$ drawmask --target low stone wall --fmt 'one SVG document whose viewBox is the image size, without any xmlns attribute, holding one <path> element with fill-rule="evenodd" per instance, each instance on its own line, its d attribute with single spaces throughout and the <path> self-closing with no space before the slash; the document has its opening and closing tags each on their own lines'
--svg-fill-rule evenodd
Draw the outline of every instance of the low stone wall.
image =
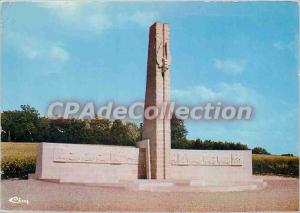
<svg viewBox="0 0 300 213">
<path fill-rule="evenodd" d="M 100 145 L 91 145 L 48 143 L 40 143 L 36 171 L 34 177 L 38 179 L 58 180 L 64 182 L 112 182 L 120 180 L 135 180 L 146 175 L 143 173 L 145 166 L 142 159 L 145 159 L 145 152 L 139 152 L 139 149 L 134 147 Z"/>
<path fill-rule="evenodd" d="M 171 179 L 186 180 L 197 180 L 220 181 L 224 180 L 239 181 L 247 180 L 251 179 L 252 175 L 252 154 L 251 150 L 190 150 L 172 149 L 170 157 L 171 159 L 170 173 Z"/>
<path fill-rule="evenodd" d="M 33 177 L 38 179 L 55 180 L 62 182 L 81 182 L 79 183 L 90 182 L 101 183 L 116 182 L 120 180 L 134 180 L 146 178 L 146 148 L 140 148 L 121 146 L 97 145 L 75 144 L 45 143 L 41 143 L 39 146 L 38 158 L 36 168 L 36 172 Z M 213 181 L 240 181 L 251 180 L 252 176 L 252 155 L 251 150 L 192 150 L 170 149 L 170 162 L 169 167 L 170 175 L 169 179 L 176 180 L 190 180 Z"/>
</svg>

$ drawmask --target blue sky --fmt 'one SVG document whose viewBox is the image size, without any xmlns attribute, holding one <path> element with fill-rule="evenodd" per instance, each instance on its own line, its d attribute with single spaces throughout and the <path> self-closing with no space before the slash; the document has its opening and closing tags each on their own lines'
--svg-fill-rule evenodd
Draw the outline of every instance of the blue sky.
<svg viewBox="0 0 300 213">
<path fill-rule="evenodd" d="M 19 109 L 20 104 L 29 104 L 39 110 L 41 114 L 45 114 L 48 104 L 55 100 L 93 101 L 97 103 L 103 103 L 110 100 L 120 103 L 127 103 L 144 99 L 146 75 L 148 28 L 155 20 L 168 23 L 170 28 L 172 61 L 171 68 L 171 88 L 172 100 L 188 104 L 204 103 L 208 101 L 220 100 L 232 103 L 249 103 L 255 108 L 255 115 L 251 121 L 190 121 L 186 123 L 189 132 L 188 138 L 197 138 L 233 141 L 247 144 L 251 147 L 260 146 L 275 154 L 286 153 L 298 154 L 298 79 L 297 75 L 298 63 L 298 8 L 296 3 L 287 2 L 209 3 L 197 2 L 167 3 L 79 3 L 4 3 L 2 8 L 3 24 L 2 77 L 2 110 Z"/>
</svg>

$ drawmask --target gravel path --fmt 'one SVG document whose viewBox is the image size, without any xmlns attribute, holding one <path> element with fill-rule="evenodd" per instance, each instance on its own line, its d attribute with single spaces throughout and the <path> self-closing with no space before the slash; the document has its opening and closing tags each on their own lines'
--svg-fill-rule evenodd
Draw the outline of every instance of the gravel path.
<svg viewBox="0 0 300 213">
<path fill-rule="evenodd" d="M 127 191 L 123 189 L 69 184 L 62 184 L 46 182 L 34 180 L 4 180 L 1 185 L 2 189 L 2 209 L 51 210 L 67 210 L 78 211 L 82 210 L 89 211 L 289 211 L 295 211 L 299 209 L 299 180 L 294 178 L 265 177 L 268 183 L 267 189 L 259 191 L 231 192 L 183 192 L 179 193 L 171 192 L 159 192 Z M 7 201 L 8 199 L 17 196 L 24 200 L 28 200 L 30 204 L 15 204 Z"/>
</svg>

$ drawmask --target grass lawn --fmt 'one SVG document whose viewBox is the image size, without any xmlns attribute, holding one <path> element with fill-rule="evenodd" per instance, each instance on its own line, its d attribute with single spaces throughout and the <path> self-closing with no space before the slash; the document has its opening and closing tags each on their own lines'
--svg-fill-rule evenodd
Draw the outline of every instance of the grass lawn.
<svg viewBox="0 0 300 213">
<path fill-rule="evenodd" d="M 30 158 L 35 158 L 37 157 L 38 147 L 38 143 L 21 143 L 23 142 L 17 143 L 10 142 L 8 143 L 2 142 L 1 144 L 1 148 L 2 160 L 4 160 L 10 158 L 17 158 L 15 157 L 21 158 L 25 158 L 23 159 Z"/>
<path fill-rule="evenodd" d="M 13 143 L 11 142 L 7 143 L 3 143 L 2 141 L 1 146 L 1 177 L 2 179 L 11 178 L 27 178 L 29 173 L 34 173 L 35 169 L 37 155 L 38 149 L 38 144 L 36 143 Z"/>
<path fill-rule="evenodd" d="M 253 173 L 255 174 L 259 174 L 263 175 L 266 174 L 275 175 L 279 175 L 295 177 L 299 177 L 299 158 L 297 157 L 284 156 L 274 155 L 261 155 L 253 154 Z"/>
</svg>

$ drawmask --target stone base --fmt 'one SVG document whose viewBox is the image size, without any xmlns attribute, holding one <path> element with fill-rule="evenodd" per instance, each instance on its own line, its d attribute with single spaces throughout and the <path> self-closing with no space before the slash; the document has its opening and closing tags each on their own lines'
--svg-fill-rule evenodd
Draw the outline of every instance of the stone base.
<svg viewBox="0 0 300 213">
<path fill-rule="evenodd" d="M 68 180 L 60 179 L 62 180 L 48 179 L 39 179 L 34 176 L 34 173 L 28 176 L 31 179 L 36 179 L 49 182 L 76 184 L 91 186 L 99 187 L 103 187 L 122 188 L 128 190 L 139 191 L 162 192 L 230 192 L 237 191 L 260 190 L 266 188 L 267 184 L 263 179 L 254 179 L 242 181 L 228 181 L 224 182 L 216 181 L 189 180 L 158 180 L 140 179 L 131 181 L 125 180 L 117 180 L 105 182 L 79 182 Z"/>
<path fill-rule="evenodd" d="M 240 182 L 212 182 L 196 180 L 185 180 L 187 181 L 177 180 L 162 181 L 154 180 L 138 180 L 128 184 L 127 188 L 134 190 L 153 191 L 178 192 L 223 192 L 238 191 L 255 190 L 264 189 L 267 185 L 266 181 L 260 180 L 251 180 Z"/>
</svg>

